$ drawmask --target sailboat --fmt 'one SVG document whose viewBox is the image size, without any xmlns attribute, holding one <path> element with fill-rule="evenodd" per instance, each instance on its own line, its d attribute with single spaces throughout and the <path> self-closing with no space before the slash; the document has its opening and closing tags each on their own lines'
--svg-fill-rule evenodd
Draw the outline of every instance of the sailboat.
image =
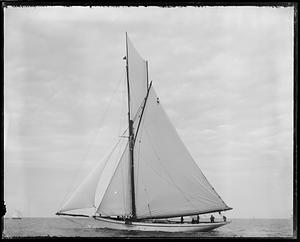
<svg viewBox="0 0 300 242">
<path fill-rule="evenodd" d="M 224 202 L 206 178 L 192 157 L 173 126 L 163 108 L 162 103 L 155 91 L 153 84 L 148 79 L 148 61 L 142 58 L 133 45 L 126 32 L 126 56 L 122 59 L 126 60 L 126 70 L 128 117 L 128 126 L 120 140 L 124 142 L 122 152 L 115 152 L 115 146 L 104 161 L 99 163 L 63 205 L 56 214 L 60 216 L 90 217 L 97 227 L 124 230 L 177 232 L 188 231 L 208 231 L 230 223 L 228 220 L 211 222 L 210 221 L 202 222 L 200 218 L 197 222 L 186 221 L 186 217 L 231 210 Z M 86 208 L 94 209 L 92 215 L 84 214 L 80 211 Z"/>
<path fill-rule="evenodd" d="M 20 211 L 16 209 L 15 209 L 11 217 L 13 219 L 22 219 L 23 216 L 22 215 L 21 211 Z"/>
</svg>

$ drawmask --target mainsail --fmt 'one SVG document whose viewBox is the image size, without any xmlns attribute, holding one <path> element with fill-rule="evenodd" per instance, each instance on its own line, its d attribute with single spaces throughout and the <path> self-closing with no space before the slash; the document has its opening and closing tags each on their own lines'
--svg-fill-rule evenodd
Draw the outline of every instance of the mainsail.
<svg viewBox="0 0 300 242">
<path fill-rule="evenodd" d="M 170 121 L 159 100 L 152 84 L 148 85 L 147 62 L 139 55 L 126 35 L 127 82 L 128 86 L 129 131 L 129 139 L 120 157 L 114 157 L 112 175 L 107 176 L 103 165 L 98 167 L 77 190 L 76 194 L 71 197 L 60 211 L 65 211 L 82 207 L 96 207 L 96 212 L 101 215 L 112 216 L 131 216 L 135 219 L 174 217 L 228 210 L 232 208 L 227 206 L 208 181 L 190 154 Z M 99 179 L 102 190 L 98 204 L 95 206 L 95 195 Z M 101 182 L 101 176 L 110 177 L 105 182 Z"/>
<path fill-rule="evenodd" d="M 160 101 L 158 101 L 154 88 L 151 85 L 140 127 L 135 142 L 135 180 L 137 212 L 137 218 L 162 217 L 172 217 L 184 215 L 203 213 L 219 210 L 224 210 L 228 208 L 212 187 L 208 182 L 186 148 L 172 125 L 163 109 Z"/>
</svg>

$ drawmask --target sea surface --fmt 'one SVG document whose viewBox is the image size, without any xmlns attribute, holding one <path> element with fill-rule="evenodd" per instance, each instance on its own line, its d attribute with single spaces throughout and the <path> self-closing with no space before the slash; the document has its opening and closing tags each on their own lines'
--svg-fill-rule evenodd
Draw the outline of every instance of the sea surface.
<svg viewBox="0 0 300 242">
<path fill-rule="evenodd" d="M 149 232 L 123 231 L 108 229 L 92 228 L 93 220 L 89 218 L 26 218 L 18 219 L 4 218 L 4 227 L 3 238 L 28 237 L 80 237 L 157 237 L 174 237 L 178 238 L 195 237 L 278 237 L 293 238 L 293 221 L 290 219 L 232 219 L 230 224 L 224 226 L 208 232 L 178 232 L 174 233 L 162 232 Z"/>
</svg>

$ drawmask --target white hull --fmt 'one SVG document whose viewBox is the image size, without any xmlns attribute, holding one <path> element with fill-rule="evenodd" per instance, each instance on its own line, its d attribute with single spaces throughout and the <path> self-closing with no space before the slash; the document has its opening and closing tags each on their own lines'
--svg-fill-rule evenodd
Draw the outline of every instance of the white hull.
<svg viewBox="0 0 300 242">
<path fill-rule="evenodd" d="M 96 219 L 95 217 L 96 223 L 97 221 L 96 226 L 98 228 L 105 228 L 121 230 L 147 231 L 152 231 L 173 232 L 177 232 L 200 231 L 209 231 L 225 225 L 231 222 L 232 221 L 222 222 L 213 222 L 215 223 L 204 222 L 196 224 L 188 223 L 182 223 L 184 224 L 176 223 L 162 223 L 132 222 L 132 224 L 125 224 L 125 222 L 106 218 L 97 217 Z"/>
</svg>

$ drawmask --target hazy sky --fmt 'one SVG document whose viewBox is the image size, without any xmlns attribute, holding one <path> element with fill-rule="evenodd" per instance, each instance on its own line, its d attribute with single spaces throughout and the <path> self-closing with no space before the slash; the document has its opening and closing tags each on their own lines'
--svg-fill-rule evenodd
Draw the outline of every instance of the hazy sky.
<svg viewBox="0 0 300 242">
<path fill-rule="evenodd" d="M 4 8 L 5 72 L 5 200 L 9 217 L 17 208 L 26 216 L 53 216 L 67 196 L 112 147 L 127 124 L 126 104 L 125 62 L 121 59 L 125 54 L 125 31 L 141 55 L 149 61 L 149 76 L 166 111 L 187 147 L 205 175 L 225 202 L 234 209 L 226 213 L 231 217 L 256 217 L 271 218 L 288 217 L 292 214 L 293 184 L 293 8 L 249 7 L 181 7 L 174 8 L 144 7 L 72 7 Z"/>
</svg>

